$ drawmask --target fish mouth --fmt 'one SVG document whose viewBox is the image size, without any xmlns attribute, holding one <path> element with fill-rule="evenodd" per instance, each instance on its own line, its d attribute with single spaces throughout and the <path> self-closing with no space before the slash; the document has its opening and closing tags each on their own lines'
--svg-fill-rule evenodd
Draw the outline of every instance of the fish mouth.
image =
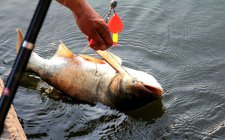
<svg viewBox="0 0 225 140">
<path fill-rule="evenodd" d="M 143 106 L 161 97 L 163 93 L 163 89 L 159 83 L 152 77 L 149 77 L 152 79 L 148 80 L 134 78 L 130 78 L 130 76 L 118 74 L 114 78 L 111 82 L 109 87 L 110 87 L 107 93 L 107 97 L 108 97 L 113 106 L 121 110 L 126 110 L 135 109 Z"/>
<path fill-rule="evenodd" d="M 138 81 L 132 81 L 132 83 L 127 84 L 125 90 L 123 88 L 123 92 L 121 92 L 118 94 L 117 95 L 117 100 L 114 100 L 114 102 L 119 109 L 122 110 L 131 110 L 139 108 L 144 106 L 149 103 L 158 99 L 162 96 L 163 92 L 163 90 L 161 86 L 159 85 L 154 85 L 146 84 L 142 82 Z"/>
<path fill-rule="evenodd" d="M 163 93 L 163 89 L 159 84 L 157 85 L 152 85 L 137 81 L 135 84 L 135 89 L 136 89 L 138 94 L 141 95 L 148 96 L 161 97 Z"/>
</svg>

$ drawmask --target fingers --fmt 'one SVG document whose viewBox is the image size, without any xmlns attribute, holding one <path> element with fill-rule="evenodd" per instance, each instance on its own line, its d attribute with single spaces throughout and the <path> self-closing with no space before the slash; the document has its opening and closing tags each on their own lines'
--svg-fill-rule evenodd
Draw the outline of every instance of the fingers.
<svg viewBox="0 0 225 140">
<path fill-rule="evenodd" d="M 90 13 L 89 11 L 89 14 L 83 14 L 81 17 L 77 18 L 76 19 L 76 14 L 74 14 L 75 19 L 78 26 L 82 33 L 84 33 L 87 37 L 88 35 L 89 40 L 92 39 L 94 40 L 94 43 L 90 45 L 90 47 L 96 50 L 105 50 L 109 48 L 113 43 L 109 30 L 108 25 L 105 23 L 103 18 L 99 16 L 95 11 L 94 13 L 92 9 Z"/>
<path fill-rule="evenodd" d="M 90 47 L 96 50 L 105 50 L 112 46 L 113 42 L 108 28 L 107 26 L 100 26 L 103 28 L 98 29 L 96 33 L 95 31 L 93 34 L 93 31 L 91 37 L 92 38 L 88 37 L 88 41 L 90 42 Z M 92 39 L 93 41 L 90 40 Z"/>
<path fill-rule="evenodd" d="M 89 40 L 90 46 L 90 47 L 96 50 L 106 50 L 107 49 L 105 45 L 104 41 L 101 37 L 97 32 L 93 32 L 95 33 L 92 33 L 92 37 L 90 41 Z"/>
<path fill-rule="evenodd" d="M 104 24 L 103 28 L 101 28 L 98 32 L 102 39 L 103 40 L 104 40 L 105 47 L 108 48 L 112 46 L 113 44 L 112 38 L 111 37 L 110 32 L 107 25 L 104 23 L 105 25 Z"/>
</svg>

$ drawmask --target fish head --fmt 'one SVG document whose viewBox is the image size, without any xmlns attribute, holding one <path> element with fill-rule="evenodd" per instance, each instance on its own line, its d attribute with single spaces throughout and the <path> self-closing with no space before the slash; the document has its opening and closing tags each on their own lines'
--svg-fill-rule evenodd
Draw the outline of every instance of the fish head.
<svg viewBox="0 0 225 140">
<path fill-rule="evenodd" d="M 124 110 L 133 109 L 141 107 L 161 97 L 163 93 L 163 89 L 156 79 L 151 75 L 144 72 L 138 71 L 131 69 L 126 68 L 127 72 L 128 73 L 118 74 L 116 75 L 112 81 L 110 87 L 110 91 L 109 93 L 111 97 L 110 100 L 115 104 L 117 109 L 118 108 Z"/>
</svg>

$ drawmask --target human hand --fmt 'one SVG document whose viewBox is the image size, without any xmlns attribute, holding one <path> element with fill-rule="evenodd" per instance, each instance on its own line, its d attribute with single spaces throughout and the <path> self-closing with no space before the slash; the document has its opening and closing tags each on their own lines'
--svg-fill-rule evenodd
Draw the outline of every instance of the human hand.
<svg viewBox="0 0 225 140">
<path fill-rule="evenodd" d="M 110 34 L 109 29 L 103 18 L 90 6 L 86 0 L 58 0 L 59 2 L 69 8 L 70 8 L 73 13 L 75 20 L 78 26 L 82 33 L 84 33 L 87 37 L 88 41 L 90 41 L 92 39 L 94 42 L 94 44 L 90 46 L 92 48 L 96 50 L 105 50 L 112 46 L 113 42 Z"/>
<path fill-rule="evenodd" d="M 109 29 L 103 18 L 98 15 L 94 10 L 95 9 L 89 8 L 91 9 L 86 9 L 86 12 L 80 15 L 78 15 L 74 14 L 75 19 L 78 26 L 82 32 L 86 35 L 89 42 L 91 41 L 91 39 L 93 40 L 94 44 L 91 44 L 90 47 L 96 50 L 105 50 L 109 48 L 113 44 L 112 39 L 110 34 Z"/>
</svg>

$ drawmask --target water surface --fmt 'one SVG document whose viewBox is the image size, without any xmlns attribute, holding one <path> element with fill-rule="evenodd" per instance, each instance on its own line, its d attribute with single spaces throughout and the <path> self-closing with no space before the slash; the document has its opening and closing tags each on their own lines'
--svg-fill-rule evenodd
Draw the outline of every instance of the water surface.
<svg viewBox="0 0 225 140">
<path fill-rule="evenodd" d="M 225 49 L 225 0 L 206 0 L 202 1 L 196 0 L 177 1 L 173 0 L 144 0 L 140 1 L 132 0 L 119 2 L 116 10 L 121 17 L 124 23 L 124 31 L 120 34 L 119 47 L 109 49 L 123 59 L 123 65 L 132 68 L 150 73 L 156 77 L 165 90 L 163 98 L 134 111 L 122 112 L 101 104 L 93 105 L 78 102 L 62 95 L 47 85 L 39 78 L 30 73 L 26 73 L 15 97 L 14 105 L 26 134 L 29 139 L 210 139 L 215 138 L 220 139 L 224 139 L 225 135 L 225 118 L 224 114 L 225 110 L 225 61 L 224 57 Z M 79 53 L 87 43 L 85 37 L 82 35 L 74 22 L 71 12 L 54 1 L 53 1 L 36 43 L 36 52 L 43 57 L 48 58 L 53 55 L 61 39 L 71 50 L 75 54 Z M 0 74 L 5 80 L 15 59 L 16 28 L 21 28 L 25 33 L 38 1 L 21 0 L 23 1 L 10 0 L 12 1 L 0 1 Z M 108 12 L 109 1 L 101 0 L 96 1 L 89 0 L 90 4 L 103 16 Z"/>
</svg>

